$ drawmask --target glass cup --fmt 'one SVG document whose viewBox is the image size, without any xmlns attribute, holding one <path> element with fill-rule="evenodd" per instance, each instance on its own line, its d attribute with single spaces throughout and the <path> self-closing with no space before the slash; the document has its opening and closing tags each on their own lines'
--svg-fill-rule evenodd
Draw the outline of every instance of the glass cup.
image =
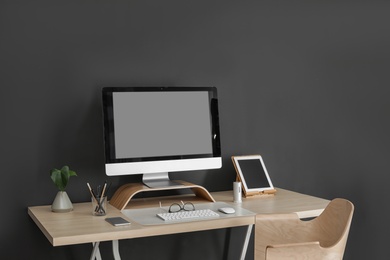
<svg viewBox="0 0 390 260">
<path fill-rule="evenodd" d="M 92 214 L 95 216 L 105 216 L 107 213 L 107 198 L 106 196 L 101 198 L 99 197 L 96 198 L 96 200 L 93 196 L 91 199 L 92 199 Z"/>
</svg>

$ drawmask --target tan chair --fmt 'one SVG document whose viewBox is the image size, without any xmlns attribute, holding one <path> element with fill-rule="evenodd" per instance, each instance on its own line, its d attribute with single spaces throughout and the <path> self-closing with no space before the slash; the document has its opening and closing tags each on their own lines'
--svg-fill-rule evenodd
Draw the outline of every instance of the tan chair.
<svg viewBox="0 0 390 260">
<path fill-rule="evenodd" d="M 255 260 L 289 259 L 310 260 L 324 259 L 329 260 L 342 259 L 344 254 L 350 227 L 354 210 L 354 206 L 349 200 L 338 198 L 331 201 L 321 214 L 320 216 L 311 220 L 303 221 L 298 218 L 297 214 L 293 213 L 289 214 L 260 214 L 256 216 L 255 235 Z"/>
</svg>

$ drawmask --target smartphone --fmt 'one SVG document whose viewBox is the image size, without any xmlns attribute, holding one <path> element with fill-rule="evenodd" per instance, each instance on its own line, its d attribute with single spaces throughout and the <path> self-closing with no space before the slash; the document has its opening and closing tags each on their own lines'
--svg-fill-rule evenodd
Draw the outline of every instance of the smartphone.
<svg viewBox="0 0 390 260">
<path fill-rule="evenodd" d="M 125 219 L 121 217 L 109 217 L 111 218 L 106 218 L 105 220 L 114 226 L 122 226 L 131 224 L 130 222 Z"/>
</svg>

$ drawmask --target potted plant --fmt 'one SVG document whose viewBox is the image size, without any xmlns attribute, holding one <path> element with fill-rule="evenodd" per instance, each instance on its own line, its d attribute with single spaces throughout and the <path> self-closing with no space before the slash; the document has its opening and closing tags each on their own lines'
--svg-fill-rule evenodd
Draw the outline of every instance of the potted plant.
<svg viewBox="0 0 390 260">
<path fill-rule="evenodd" d="M 53 212 L 68 212 L 73 210 L 73 206 L 65 190 L 71 176 L 77 176 L 76 172 L 69 169 L 69 166 L 63 166 L 60 170 L 58 169 L 54 169 L 50 170 L 50 175 L 52 180 L 59 190 L 53 202 L 52 207 L 51 207 Z"/>
</svg>

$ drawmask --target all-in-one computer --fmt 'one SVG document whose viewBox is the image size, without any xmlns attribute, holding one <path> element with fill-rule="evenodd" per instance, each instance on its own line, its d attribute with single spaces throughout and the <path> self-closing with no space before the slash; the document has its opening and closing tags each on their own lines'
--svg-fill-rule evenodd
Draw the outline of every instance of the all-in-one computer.
<svg viewBox="0 0 390 260">
<path fill-rule="evenodd" d="M 217 89 L 213 87 L 104 87 L 102 91 L 104 127 L 105 155 L 105 163 L 106 175 L 111 176 L 142 174 L 144 184 L 150 187 L 163 187 L 177 184 L 170 181 L 168 172 L 191 171 L 220 168 L 222 166 L 218 109 Z"/>
</svg>

